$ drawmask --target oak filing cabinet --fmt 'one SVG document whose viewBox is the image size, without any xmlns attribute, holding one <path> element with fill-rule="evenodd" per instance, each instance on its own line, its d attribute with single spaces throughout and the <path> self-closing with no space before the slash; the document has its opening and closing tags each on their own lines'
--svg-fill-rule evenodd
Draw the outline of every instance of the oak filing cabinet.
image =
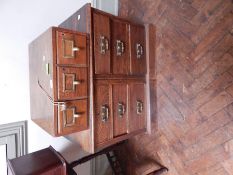
<svg viewBox="0 0 233 175">
<path fill-rule="evenodd" d="M 30 65 L 30 79 L 31 113 L 32 120 L 49 133 L 54 136 L 64 136 L 79 143 L 84 150 L 92 153 L 100 149 L 129 138 L 140 133 L 147 132 L 150 128 L 150 81 L 148 77 L 151 72 L 149 66 L 149 58 L 155 56 L 149 52 L 151 46 L 149 46 L 150 30 L 142 25 L 114 16 L 93 8 L 87 4 L 57 27 L 52 27 L 32 42 L 29 47 Z"/>
</svg>

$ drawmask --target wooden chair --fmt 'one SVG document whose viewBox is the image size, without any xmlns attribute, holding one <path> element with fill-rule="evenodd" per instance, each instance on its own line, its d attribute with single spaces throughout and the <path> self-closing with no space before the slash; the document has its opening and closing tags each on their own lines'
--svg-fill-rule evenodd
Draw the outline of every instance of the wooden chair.
<svg viewBox="0 0 233 175">
<path fill-rule="evenodd" d="M 158 163 L 153 160 L 145 159 L 142 161 L 138 161 L 135 158 L 127 162 L 124 160 L 128 160 L 129 156 L 125 156 L 128 158 L 123 160 L 122 157 L 128 153 L 125 149 L 125 141 L 113 145 L 98 152 L 87 156 L 73 162 L 69 163 L 65 160 L 61 154 L 51 147 L 34 152 L 14 159 L 8 160 L 9 174 L 17 174 L 21 175 L 26 174 L 31 174 L 38 175 L 43 174 L 52 175 L 56 174 L 67 175 L 77 175 L 73 168 L 94 158 L 100 155 L 105 154 L 107 157 L 112 168 L 114 175 L 158 175 L 167 170 L 167 168 Z M 126 165 L 132 168 L 128 171 L 125 165 Z"/>
</svg>

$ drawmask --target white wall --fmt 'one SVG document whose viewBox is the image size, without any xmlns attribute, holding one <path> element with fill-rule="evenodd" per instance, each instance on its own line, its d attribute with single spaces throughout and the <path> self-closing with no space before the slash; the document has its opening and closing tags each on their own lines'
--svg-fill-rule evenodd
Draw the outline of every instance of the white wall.
<svg viewBox="0 0 233 175">
<path fill-rule="evenodd" d="M 36 125 L 30 121 L 29 94 L 29 81 L 28 58 L 28 44 L 40 34 L 51 26 L 56 26 L 59 24 L 72 14 L 83 5 L 92 0 L 0 0 L 0 124 L 8 123 L 18 121 L 25 120 L 29 121 L 28 126 L 29 136 L 28 134 L 29 152 L 35 151 L 52 145 L 57 150 L 63 152 L 65 157 L 69 159 L 72 156 L 77 158 L 84 154 L 81 150 L 78 145 L 74 145 L 63 137 L 57 138 L 53 138 Z M 90 173 L 90 164 L 88 163 L 81 167 L 79 173 L 87 175 Z"/>
</svg>

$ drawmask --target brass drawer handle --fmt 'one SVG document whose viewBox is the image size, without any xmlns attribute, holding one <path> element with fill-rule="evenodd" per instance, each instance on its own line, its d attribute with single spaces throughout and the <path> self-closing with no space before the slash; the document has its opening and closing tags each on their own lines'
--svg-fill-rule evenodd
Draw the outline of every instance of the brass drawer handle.
<svg viewBox="0 0 233 175">
<path fill-rule="evenodd" d="M 107 50 L 108 52 L 109 49 L 109 43 L 108 39 L 104 36 L 100 36 L 100 52 L 101 54 L 105 54 Z"/>
<path fill-rule="evenodd" d="M 125 50 L 124 43 L 120 40 L 116 40 L 116 48 L 117 56 L 122 56 Z"/>
<path fill-rule="evenodd" d="M 137 59 L 140 59 L 143 55 L 143 46 L 141 44 L 137 43 L 136 46 L 136 55 Z"/>
<path fill-rule="evenodd" d="M 102 105 L 101 108 L 101 118 L 103 122 L 106 122 L 108 120 L 109 116 L 109 109 L 107 105 Z"/>
<path fill-rule="evenodd" d="M 143 102 L 139 100 L 137 100 L 136 103 L 137 114 L 139 115 L 142 114 L 143 110 Z"/>
<path fill-rule="evenodd" d="M 122 118 L 125 113 L 126 109 L 125 111 L 125 105 L 124 104 L 119 102 L 118 105 L 118 117 Z"/>
</svg>

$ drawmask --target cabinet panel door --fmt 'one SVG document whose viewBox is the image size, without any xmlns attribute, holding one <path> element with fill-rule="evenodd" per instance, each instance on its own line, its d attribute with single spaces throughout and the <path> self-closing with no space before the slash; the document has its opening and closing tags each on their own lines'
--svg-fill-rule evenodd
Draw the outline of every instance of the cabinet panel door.
<svg viewBox="0 0 233 175">
<path fill-rule="evenodd" d="M 94 33 L 94 55 L 95 69 L 95 73 L 98 74 L 109 74 L 110 72 L 110 22 L 109 17 L 97 13 L 93 13 Z"/>
<path fill-rule="evenodd" d="M 131 51 L 131 61 L 130 65 L 131 69 L 131 74 L 141 75 L 146 73 L 146 57 L 145 32 L 145 28 L 142 26 L 130 25 L 130 33 Z"/>
<path fill-rule="evenodd" d="M 141 83 L 132 83 L 134 84 L 130 84 L 130 90 L 129 88 L 130 93 L 129 102 L 130 102 L 129 121 L 129 131 L 132 132 L 141 129 L 145 128 L 146 111 L 146 107 L 145 90 L 145 84 Z"/>
<path fill-rule="evenodd" d="M 75 34 L 64 32 L 59 31 L 58 33 L 57 31 L 57 64 L 73 64 L 86 65 L 87 63 L 87 45 L 86 36 L 84 35 Z"/>
<path fill-rule="evenodd" d="M 65 135 L 71 133 L 77 132 L 88 128 L 87 111 L 87 100 L 76 100 L 74 101 L 65 102 L 67 103 L 64 105 L 59 105 L 58 110 L 58 133 L 61 135 Z"/>
<path fill-rule="evenodd" d="M 110 99 L 109 101 L 110 96 L 110 92 L 109 85 L 105 84 L 97 84 L 95 87 L 95 97 L 94 101 L 95 109 L 94 119 L 95 127 L 94 131 L 95 133 L 95 144 L 98 145 L 103 143 L 107 141 L 112 138 L 112 120 L 110 108 Z"/>
<path fill-rule="evenodd" d="M 129 68 L 130 59 L 129 56 L 129 25 L 126 23 L 122 22 L 118 20 L 114 20 L 111 22 L 111 26 L 112 48 L 112 61 L 113 74 L 128 74 Z"/>
<path fill-rule="evenodd" d="M 82 97 L 86 97 L 87 95 L 87 75 L 86 68 L 78 68 L 62 67 L 58 67 L 58 98 L 59 100 L 64 99 L 76 99 Z"/>
<path fill-rule="evenodd" d="M 114 84 L 113 83 L 112 88 L 113 112 L 113 133 L 114 137 L 116 137 L 127 133 L 127 123 L 128 117 L 127 112 L 128 114 L 127 103 L 127 84 Z"/>
</svg>

